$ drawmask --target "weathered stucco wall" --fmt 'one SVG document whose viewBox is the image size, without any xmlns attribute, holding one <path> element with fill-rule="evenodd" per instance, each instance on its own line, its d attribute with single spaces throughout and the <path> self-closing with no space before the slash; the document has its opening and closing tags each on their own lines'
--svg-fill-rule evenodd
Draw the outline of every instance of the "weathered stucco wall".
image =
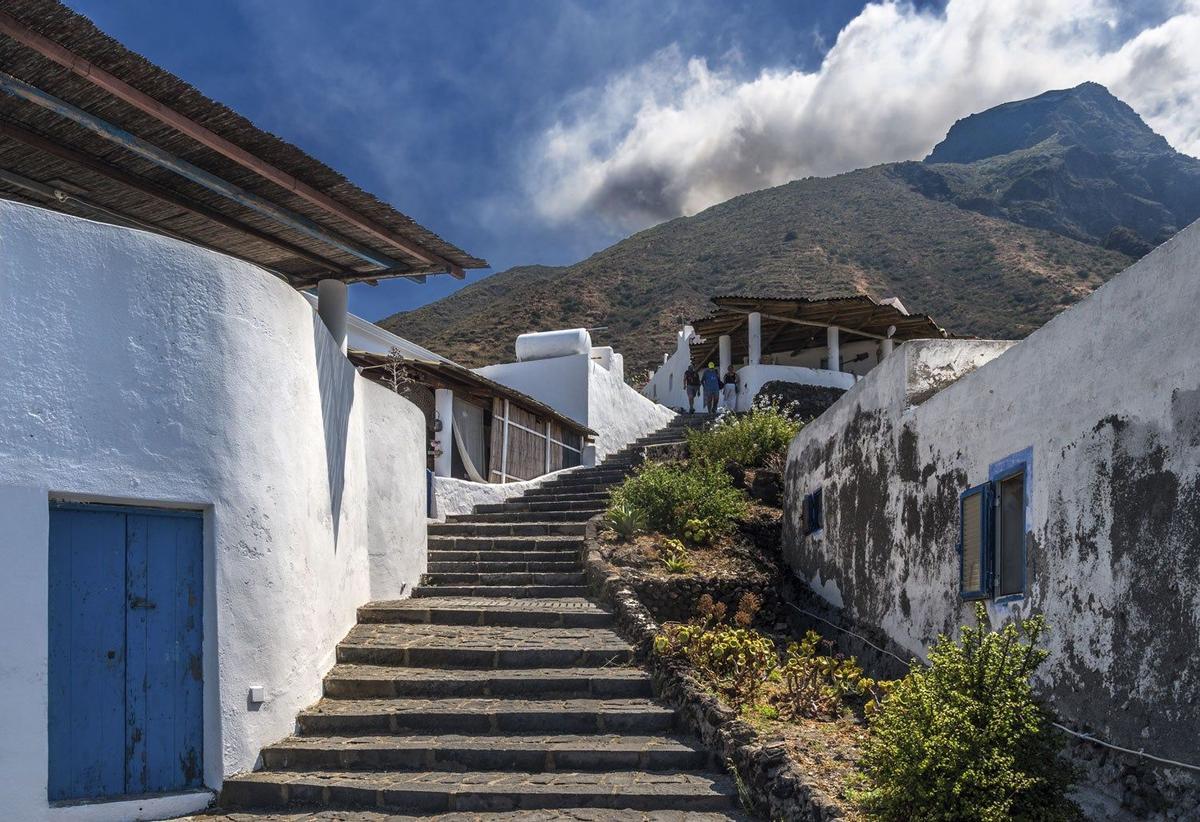
<svg viewBox="0 0 1200 822">
<path fill-rule="evenodd" d="M 1027 594 L 1019 602 L 989 606 L 994 619 L 1011 612 L 1045 614 L 1052 630 L 1042 684 L 1066 722 L 1122 745 L 1193 763 L 1200 757 L 1200 522 L 1200 328 L 1200 224 L 1195 224 L 1010 350 L 970 341 L 908 342 L 798 436 L 789 451 L 784 549 L 795 572 L 858 624 L 880 628 L 901 648 L 922 655 L 937 635 L 969 620 L 971 609 L 958 595 L 959 493 L 989 479 L 990 466 L 1030 448 L 1032 467 L 1027 495 Z M 801 498 L 821 486 L 826 519 L 822 532 L 804 537 L 800 519 Z"/>
<path fill-rule="evenodd" d="M 0 358 L 0 544 L 5 572 L 0 578 L 0 641 L 4 656 L 0 679 L 10 720 L 0 738 L 0 805 L 10 819 L 151 819 L 189 810 L 175 799 L 47 808 L 47 535 L 50 498 L 190 508 L 204 511 L 204 777 L 216 789 L 225 775 L 252 767 L 261 747 L 291 732 L 297 711 L 316 700 L 336 646 L 355 621 L 355 608 L 372 597 L 399 596 L 424 566 L 424 419 L 414 406 L 357 376 L 302 296 L 265 272 L 246 263 L 162 237 L 0 201 L 0 326 L 7 334 Z M 249 685 L 265 685 L 267 701 L 256 707 L 247 703 Z"/>
<path fill-rule="evenodd" d="M 578 470 L 578 466 L 553 472 L 530 480 L 502 483 L 481 483 L 449 477 L 433 477 L 433 490 L 434 496 L 433 517 L 442 521 L 449 515 L 471 513 L 476 505 L 501 503 L 508 499 L 520 496 L 527 491 L 540 486 L 546 482 L 567 473 Z"/>
</svg>

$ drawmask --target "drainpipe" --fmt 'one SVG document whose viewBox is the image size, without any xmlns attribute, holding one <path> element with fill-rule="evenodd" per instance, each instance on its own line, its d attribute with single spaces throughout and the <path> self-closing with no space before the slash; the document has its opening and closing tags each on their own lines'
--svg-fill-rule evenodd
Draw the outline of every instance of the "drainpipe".
<svg viewBox="0 0 1200 822">
<path fill-rule="evenodd" d="M 759 365 L 761 361 L 761 313 L 757 312 L 748 313 L 748 365 Z"/>
<path fill-rule="evenodd" d="M 881 360 L 891 356 L 894 350 L 894 342 L 892 338 L 896 330 L 895 326 L 890 326 L 887 330 L 885 339 L 882 341 L 881 350 Z"/>
<path fill-rule="evenodd" d="M 719 359 L 719 369 L 722 376 L 728 371 L 731 365 L 731 337 L 728 335 L 722 335 L 718 337 Z"/>
<path fill-rule="evenodd" d="M 318 302 L 318 314 L 344 355 L 347 350 L 348 296 L 348 287 L 345 282 L 334 279 L 323 279 L 318 282 L 317 290 Z"/>
<path fill-rule="evenodd" d="M 834 371 L 841 371 L 840 348 L 840 339 L 839 328 L 835 326 L 830 326 L 827 330 L 827 349 L 828 369 Z"/>
<path fill-rule="evenodd" d="M 440 431 L 435 432 L 440 443 L 441 452 L 434 457 L 434 472 L 436 476 L 447 477 L 452 476 L 453 452 L 454 444 L 453 429 L 454 420 L 453 413 L 453 393 L 451 389 L 437 388 L 435 392 L 435 409 L 437 418 L 440 422 Z"/>
</svg>

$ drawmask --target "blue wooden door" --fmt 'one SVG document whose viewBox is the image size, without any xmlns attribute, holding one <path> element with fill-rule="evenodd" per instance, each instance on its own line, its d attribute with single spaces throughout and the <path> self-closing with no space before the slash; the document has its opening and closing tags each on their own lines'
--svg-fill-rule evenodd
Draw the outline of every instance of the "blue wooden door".
<svg viewBox="0 0 1200 822">
<path fill-rule="evenodd" d="M 49 800 L 90 799 L 181 790 L 202 785 L 202 681 L 201 676 L 202 522 L 199 513 L 84 505 L 55 504 L 50 515 Z"/>
</svg>

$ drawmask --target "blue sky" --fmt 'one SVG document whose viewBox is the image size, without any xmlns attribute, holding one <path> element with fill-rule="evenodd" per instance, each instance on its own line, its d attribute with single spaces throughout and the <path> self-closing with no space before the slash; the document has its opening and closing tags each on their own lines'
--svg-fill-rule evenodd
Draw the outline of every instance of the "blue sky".
<svg viewBox="0 0 1200 822">
<path fill-rule="evenodd" d="M 1200 16 L 1192 0 L 1148 2 L 1135 14 L 1103 0 L 969 0 L 867 7 L 861 2 L 633 0 L 354 0 L 67 0 L 125 44 L 331 165 L 365 188 L 500 270 L 519 264 L 573 262 L 640 228 L 741 193 L 809 174 L 835 173 L 870 163 L 921 156 L 957 117 L 1008 100 L 1092 78 L 1109 84 L 1177 145 L 1200 145 L 1194 97 L 1162 82 L 1138 82 L 1149 55 L 1159 58 L 1161 72 L 1195 69 L 1185 44 Z M 352 289 L 351 309 L 372 320 L 437 299 L 462 284 L 439 276 L 422 285 L 398 282 Z M 977 53 L 955 58 L 965 32 L 986 31 Z"/>
</svg>

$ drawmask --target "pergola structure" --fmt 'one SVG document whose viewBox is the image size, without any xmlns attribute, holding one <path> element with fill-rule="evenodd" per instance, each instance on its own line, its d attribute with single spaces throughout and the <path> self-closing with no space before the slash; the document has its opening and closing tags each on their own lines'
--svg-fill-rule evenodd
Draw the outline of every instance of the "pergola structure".
<svg viewBox="0 0 1200 822">
<path fill-rule="evenodd" d="M 690 324 L 702 342 L 692 344 L 691 362 L 698 367 L 718 356 L 723 370 L 732 362 L 758 365 L 764 356 L 779 353 L 792 354 L 808 349 L 823 347 L 828 350 L 828 369 L 838 371 L 841 344 L 859 341 L 878 340 L 886 357 L 896 342 L 922 338 L 947 338 L 950 334 L 926 315 L 910 315 L 895 301 L 878 302 L 865 294 L 823 299 L 734 295 L 712 297 L 716 311 Z"/>
<path fill-rule="evenodd" d="M 105 35 L 87 19 L 54 0 L 7 0 L 0 9 L 0 195 L 88 218 L 144 229 L 207 247 L 258 264 L 300 290 L 318 286 L 319 294 L 344 312 L 346 284 L 401 276 L 422 282 L 427 274 L 444 272 L 461 279 L 465 269 L 486 267 L 487 263 L 450 244 L 293 145 L 254 126 L 250 121 Z"/>
</svg>

